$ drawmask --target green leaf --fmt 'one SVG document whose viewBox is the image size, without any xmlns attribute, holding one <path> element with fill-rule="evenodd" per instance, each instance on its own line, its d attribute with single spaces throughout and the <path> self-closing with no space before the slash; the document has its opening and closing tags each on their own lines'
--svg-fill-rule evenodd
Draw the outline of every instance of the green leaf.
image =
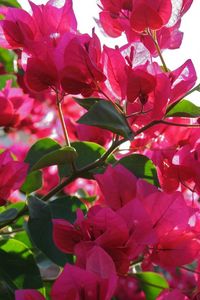
<svg viewBox="0 0 200 300">
<path fill-rule="evenodd" d="M 94 126 L 109 130 L 112 132 L 120 135 L 131 140 L 133 139 L 133 133 L 126 119 L 123 114 L 118 111 L 111 102 L 103 100 L 101 100 L 93 105 L 86 114 L 81 117 L 78 121 L 78 123 L 87 125 Z"/>
<path fill-rule="evenodd" d="M 8 50 L 6 49 L 0 48 L 0 62 L 3 64 L 6 71 L 6 72 L 10 73 L 15 71 L 14 65 L 14 61 L 16 57 L 16 55 L 12 50 Z"/>
<path fill-rule="evenodd" d="M 21 188 L 21 191 L 27 194 L 29 194 L 41 188 L 42 186 L 42 172 L 38 170 L 36 171 L 34 171 L 28 174 L 24 183 Z"/>
<path fill-rule="evenodd" d="M 53 283 L 54 282 L 48 281 L 44 283 L 45 289 L 45 294 L 44 295 L 46 300 L 51 300 L 50 295 Z"/>
<path fill-rule="evenodd" d="M 121 164 L 134 174 L 136 177 L 141 178 L 152 184 L 156 186 L 159 186 L 159 184 L 156 167 L 155 166 L 151 160 L 147 157 L 143 155 L 139 154 L 133 154 L 120 159 L 117 163 L 117 164 L 120 163 Z"/>
<path fill-rule="evenodd" d="M 36 197 L 31 196 L 28 201 L 29 205 L 30 217 L 28 223 L 28 231 L 31 239 L 37 248 L 41 250 L 49 259 L 60 266 L 64 266 L 67 261 L 69 262 L 71 256 L 63 253 L 56 247 L 53 241 L 53 234 L 52 215 L 51 204 L 45 203 Z M 63 204 L 60 209 L 60 218 L 63 214 L 63 210 L 67 212 L 67 208 L 66 203 L 63 202 Z M 59 217 L 59 214 L 56 215 Z"/>
<path fill-rule="evenodd" d="M 8 208 L 13 208 L 18 210 L 19 213 L 23 208 L 24 210 L 25 205 L 26 205 L 24 201 L 19 201 L 21 202 L 14 203 L 9 205 Z"/>
<path fill-rule="evenodd" d="M 71 163 L 76 159 L 77 155 L 76 149 L 73 147 L 69 146 L 65 146 L 65 147 L 59 149 L 51 152 L 47 154 L 42 157 L 33 165 L 32 170 L 32 171 L 35 170 L 43 168 L 48 166 L 57 165 L 63 165 L 66 163 L 70 164 Z"/>
<path fill-rule="evenodd" d="M 10 7 L 19 7 L 17 8 L 21 7 L 19 3 L 15 0 L 0 0 L 0 5 L 2 5 Z"/>
<path fill-rule="evenodd" d="M 5 212 L 0 213 L 0 225 L 4 225 L 2 224 L 9 222 L 7 221 L 12 221 L 18 214 L 18 210 L 14 208 L 11 208 L 4 211 Z"/>
<path fill-rule="evenodd" d="M 26 245 L 29 249 L 32 249 L 33 247 L 31 242 L 26 231 L 24 230 L 25 231 L 20 231 L 16 233 L 15 232 L 14 239 L 19 241 Z"/>
<path fill-rule="evenodd" d="M 0 277 L 0 295 L 3 300 L 13 300 L 15 299 L 14 292 L 14 290 L 13 292 L 5 281 L 2 280 L 4 279 Z"/>
<path fill-rule="evenodd" d="M 49 203 L 50 211 L 51 209 L 52 218 L 59 218 L 64 219 L 72 223 L 75 221 L 76 217 L 76 212 L 78 208 L 82 210 L 85 214 L 87 210 L 87 209 L 85 205 L 76 197 L 66 196 L 62 196 L 64 197 L 60 197 L 50 202 Z"/>
<path fill-rule="evenodd" d="M 60 149 L 61 147 L 57 142 L 52 139 L 48 138 L 44 138 L 39 140 L 34 144 L 32 146 L 28 152 L 28 153 L 25 159 L 25 162 L 29 163 L 29 170 L 44 156 L 49 153 L 56 150 Z"/>
<path fill-rule="evenodd" d="M 4 75 L 0 75 L 0 90 L 4 88 L 6 84 L 6 83 L 8 80 L 12 80 L 12 86 L 15 87 L 17 86 L 17 79 L 15 75 L 11 74 L 8 74 Z"/>
<path fill-rule="evenodd" d="M 0 269 L 0 277 L 6 282 L 10 285 L 10 281 L 19 289 L 30 289 L 28 288 L 38 289 L 42 287 L 43 285 L 41 278 L 40 273 L 32 253 L 24 244 L 17 240 L 13 239 L 5 239 L 0 241 L 0 262 L 1 260 Z M 0 295 L 0 299 L 4 299 Z"/>
<path fill-rule="evenodd" d="M 0 206 L 0 213 L 2 213 L 9 209 L 15 209 L 19 212 L 24 208 L 25 204 L 25 202 L 21 201 L 20 202 L 14 203 L 8 205 L 7 203 L 6 206 Z"/>
<path fill-rule="evenodd" d="M 7 210 L 9 209 L 16 210 L 16 215 L 18 215 L 22 210 L 26 215 L 27 211 L 26 203 L 22 201 L 20 202 L 16 202 L 18 203 L 11 204 L 5 207 L 4 206 L 2 212 Z M 17 228 L 21 228 L 23 226 L 24 222 L 24 216 L 22 216 L 18 218 L 17 219 L 15 222 L 10 223 L 10 225 L 13 229 Z M 13 217 L 10 221 L 12 221 L 14 219 Z M 9 220 L 7 221 L 9 222 Z"/>
<path fill-rule="evenodd" d="M 74 97 L 73 99 L 81 106 L 86 109 L 88 110 L 96 103 L 103 100 L 104 102 L 105 100 L 98 98 L 84 98 L 86 99 Z"/>
<path fill-rule="evenodd" d="M 169 287 L 168 283 L 164 277 L 157 273 L 151 272 L 141 272 L 134 275 L 139 279 L 141 287 L 145 294 L 147 300 L 156 300 L 157 296 L 161 293 L 162 290 L 169 288 Z"/>
<path fill-rule="evenodd" d="M 187 100 L 184 99 L 180 101 L 174 106 L 172 104 L 172 108 L 167 112 L 166 117 L 184 117 L 195 118 L 200 117 L 200 107 Z"/>
<path fill-rule="evenodd" d="M 98 159 L 106 152 L 105 148 L 95 143 L 91 142 L 75 142 L 71 144 L 76 150 L 78 154 L 76 161 L 76 165 L 78 169 L 80 169 L 92 163 Z M 58 165 L 59 173 L 60 177 L 62 178 L 70 175 L 72 170 L 71 171 L 71 167 L 67 164 L 59 166 Z M 87 178 L 93 178 L 92 174 L 91 174 L 87 173 L 82 176 L 82 177 Z M 115 157 L 111 155 L 108 159 L 107 162 L 113 162 Z"/>
<path fill-rule="evenodd" d="M 81 188 L 82 189 L 78 189 L 76 192 L 76 195 L 78 198 L 90 203 L 94 202 L 96 200 L 97 196 L 98 195 L 90 196 L 87 192 L 86 190 L 85 192 L 85 190 Z"/>
</svg>

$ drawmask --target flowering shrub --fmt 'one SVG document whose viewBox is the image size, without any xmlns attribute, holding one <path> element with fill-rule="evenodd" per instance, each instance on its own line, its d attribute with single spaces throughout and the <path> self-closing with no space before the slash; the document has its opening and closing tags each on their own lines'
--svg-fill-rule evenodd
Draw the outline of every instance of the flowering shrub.
<svg viewBox="0 0 200 300">
<path fill-rule="evenodd" d="M 165 49 L 175 49 L 180 47 L 184 35 L 179 29 L 182 18 L 192 4 L 192 0 L 182 0 L 177 9 L 175 0 L 100 0 L 99 5 L 100 11 L 98 23 L 109 37 L 126 36 L 126 44 L 121 47 L 110 48 L 102 45 L 94 30 L 91 35 L 79 33 L 71 0 L 66 0 L 60 4 L 55 0 L 49 0 L 46 5 L 37 5 L 30 1 L 31 11 L 26 13 L 15 0 L 2 1 L 0 27 L 0 121 L 2 141 L 0 147 L 0 298 L 6 300 L 67 300 L 172 300 L 198 299 L 200 294 L 200 208 L 199 204 L 200 190 L 200 108 L 186 98 L 194 91 L 200 91 L 200 85 L 196 85 L 197 77 L 192 61 L 188 59 L 183 65 L 174 70 L 168 68 L 163 53 Z"/>
</svg>

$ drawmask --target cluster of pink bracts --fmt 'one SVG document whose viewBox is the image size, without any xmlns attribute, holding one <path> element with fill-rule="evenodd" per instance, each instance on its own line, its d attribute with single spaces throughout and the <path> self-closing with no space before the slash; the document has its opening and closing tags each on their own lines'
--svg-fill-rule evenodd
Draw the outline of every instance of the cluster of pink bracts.
<svg viewBox="0 0 200 300">
<path fill-rule="evenodd" d="M 180 47 L 183 35 L 179 30 L 182 17 L 192 4 L 192 0 L 181 0 L 177 9 L 175 0 L 101 0 L 99 22 L 106 33 L 112 37 L 117 37 L 125 33 L 128 43 L 120 48 L 101 47 L 100 41 L 93 30 L 92 36 L 78 33 L 76 20 L 73 10 L 71 0 L 66 0 L 64 6 L 56 7 L 56 1 L 51 0 L 45 5 L 37 5 L 29 1 L 32 10 L 30 14 L 21 9 L 11 8 L 0 8 L 4 17 L 0 22 L 0 45 L 6 48 L 17 50 L 19 56 L 18 65 L 24 75 L 17 75 L 21 88 L 12 88 L 9 81 L 0 93 L 0 125 L 16 143 L 8 149 L 20 160 L 16 162 L 7 150 L 0 155 L 0 199 L 0 205 L 4 205 L 9 197 L 14 201 L 12 193 L 20 188 L 26 176 L 28 165 L 22 162 L 28 150 L 28 145 L 17 144 L 19 131 L 27 133 L 31 143 L 39 138 L 56 134 L 56 139 L 62 143 L 62 135 L 55 108 L 58 95 L 63 99 L 63 111 L 71 141 L 82 140 L 92 141 L 107 147 L 112 139 L 112 133 L 107 130 L 76 123 L 77 119 L 86 112 L 73 101 L 72 95 L 81 95 L 87 97 L 105 98 L 123 108 L 129 125 L 134 132 L 154 121 L 163 120 L 168 106 L 177 102 L 193 87 L 197 79 L 196 73 L 191 60 L 187 60 L 184 64 L 175 70 L 169 71 L 164 63 L 162 68 L 154 59 L 165 49 L 174 49 Z M 121 165 L 109 166 L 103 174 L 95 175 L 95 180 L 78 179 L 65 188 L 65 192 L 74 194 L 82 187 L 92 196 L 96 195 L 97 201 L 90 205 L 86 217 L 79 209 L 74 225 L 63 219 L 53 219 L 53 236 L 55 244 L 62 252 L 76 255 L 76 265 L 67 264 L 53 285 L 51 292 L 51 300 L 109 300 L 113 298 L 119 300 L 141 300 L 146 298 L 131 270 L 138 261 L 143 271 L 152 271 L 155 265 L 166 273 L 170 289 L 164 290 L 156 300 L 176 300 L 199 299 L 200 281 L 199 275 L 200 233 L 200 215 L 198 199 L 200 195 L 200 149 L 199 128 L 188 128 L 187 124 L 198 124 L 199 120 L 174 117 L 169 121 L 176 123 L 176 127 L 163 124 L 155 125 L 137 136 L 130 144 L 127 150 L 129 154 L 136 152 L 148 156 L 156 166 L 160 185 L 159 189 L 142 179 L 136 178 L 131 172 Z M 44 184 L 37 194 L 44 195 L 59 182 L 57 171 L 51 167 L 44 170 Z M 35 290 L 17 290 L 15 300 L 44 300 L 44 296 Z M 197 264 L 196 273 L 191 273 L 183 267 L 195 261 Z M 119 151 L 115 156 L 120 157 L 124 155 Z"/>
</svg>

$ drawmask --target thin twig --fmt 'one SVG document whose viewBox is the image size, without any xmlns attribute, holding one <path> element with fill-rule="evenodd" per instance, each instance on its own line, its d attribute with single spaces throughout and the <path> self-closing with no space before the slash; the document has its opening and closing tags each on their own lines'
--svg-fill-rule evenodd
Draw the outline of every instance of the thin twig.
<svg viewBox="0 0 200 300">
<path fill-rule="evenodd" d="M 20 211 L 19 212 L 16 217 L 11 220 L 8 221 L 0 226 L 0 230 L 1 229 L 11 224 L 17 220 L 19 218 L 28 213 L 28 207 L 26 204 L 23 209 Z"/>
<path fill-rule="evenodd" d="M 44 201 L 50 200 L 49 199 L 60 191 L 67 185 L 79 177 L 80 177 L 85 174 L 85 172 L 91 171 L 92 170 L 104 164 L 107 158 L 123 143 L 127 141 L 127 139 L 123 138 L 125 139 L 114 141 L 110 148 L 98 159 L 94 162 L 93 162 L 82 168 L 77 170 L 70 176 L 61 183 L 58 185 L 53 189 L 46 195 L 41 199 Z"/>
<path fill-rule="evenodd" d="M 65 136 L 65 141 L 67 146 L 70 146 L 70 142 L 66 126 L 62 110 L 62 106 L 61 101 L 59 98 L 59 96 L 58 92 L 56 92 L 57 104 L 58 109 L 58 113 L 61 124 L 63 130 L 64 138 Z"/>
<path fill-rule="evenodd" d="M 156 48 L 158 54 L 162 63 L 164 71 L 167 72 L 168 72 L 168 69 L 164 59 L 160 48 L 157 40 L 156 33 L 155 31 L 152 35 L 152 33 L 149 29 L 148 33 L 149 35 L 152 39 Z"/>
</svg>

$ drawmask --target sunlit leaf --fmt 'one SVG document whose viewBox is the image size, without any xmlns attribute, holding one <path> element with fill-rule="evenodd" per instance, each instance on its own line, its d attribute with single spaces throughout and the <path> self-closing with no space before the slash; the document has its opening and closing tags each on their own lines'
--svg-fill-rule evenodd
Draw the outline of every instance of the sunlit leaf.
<svg viewBox="0 0 200 300">
<path fill-rule="evenodd" d="M 133 139 L 133 133 L 124 115 L 120 112 L 117 109 L 111 102 L 103 100 L 101 100 L 92 105 L 87 113 L 82 116 L 78 121 L 78 123 L 87 125 L 94 126 L 109 130 L 112 132 L 120 135 L 131 140 Z"/>
<path fill-rule="evenodd" d="M 38 267 L 37 266 L 33 254 L 26 245 L 19 241 L 14 239 L 4 239 L 0 241 L 0 262 L 1 260 L 0 269 L 0 277 L 7 283 L 8 287 L 12 290 L 14 285 L 19 289 L 30 289 L 28 288 L 38 289 L 42 287 L 43 285 Z M 13 285 L 11 285 L 9 281 L 13 281 Z M 4 299 L 0 295 L 0 299 Z"/>
<path fill-rule="evenodd" d="M 169 287 L 168 283 L 164 277 L 157 273 L 151 272 L 141 272 L 134 275 L 139 279 L 140 285 L 146 296 L 146 299 L 149 300 L 156 300 L 157 297 L 163 289 L 165 289 L 169 288 Z"/>
<path fill-rule="evenodd" d="M 151 160 L 147 157 L 143 155 L 139 154 L 134 154 L 124 157 L 117 162 L 117 164 L 119 163 L 126 167 L 129 170 L 136 176 L 145 180 L 154 185 L 159 186 L 159 184 L 156 167 L 155 166 Z"/>
<path fill-rule="evenodd" d="M 33 192 L 41 188 L 42 186 L 42 172 L 38 170 L 37 170 L 28 174 L 26 178 L 24 183 L 21 188 L 21 191 L 28 194 Z"/>
<path fill-rule="evenodd" d="M 187 100 L 184 99 L 180 101 L 167 112 L 166 117 L 184 117 L 195 118 L 200 117 L 200 107 Z"/>
<path fill-rule="evenodd" d="M 30 168 L 30 171 L 34 164 L 36 164 L 41 158 L 49 153 L 54 151 L 60 149 L 61 147 L 57 142 L 52 139 L 48 138 L 44 138 L 39 140 L 34 144 L 32 146 L 28 152 L 28 153 L 25 159 L 25 162 L 29 163 L 29 170 Z"/>
</svg>

